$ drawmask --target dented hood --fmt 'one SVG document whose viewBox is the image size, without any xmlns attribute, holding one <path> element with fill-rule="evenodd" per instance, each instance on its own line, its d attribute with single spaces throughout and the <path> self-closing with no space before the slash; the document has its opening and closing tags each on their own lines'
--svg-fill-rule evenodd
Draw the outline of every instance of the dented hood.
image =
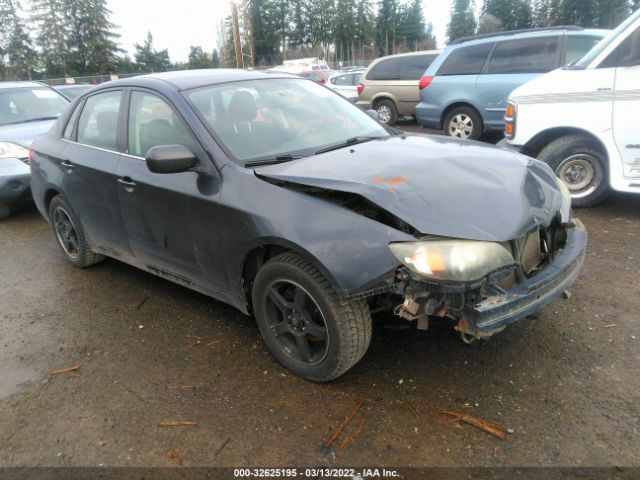
<svg viewBox="0 0 640 480">
<path fill-rule="evenodd" d="M 564 200 L 552 171 L 544 164 L 531 158 L 479 142 L 457 141 L 442 137 L 426 135 L 411 135 L 406 137 L 395 136 L 285 163 L 257 168 L 256 175 L 291 184 L 297 184 L 359 195 L 394 215 L 424 234 L 479 240 L 506 241 L 521 237 L 538 225 L 548 226 L 561 209 L 567 217 L 569 207 Z"/>
</svg>

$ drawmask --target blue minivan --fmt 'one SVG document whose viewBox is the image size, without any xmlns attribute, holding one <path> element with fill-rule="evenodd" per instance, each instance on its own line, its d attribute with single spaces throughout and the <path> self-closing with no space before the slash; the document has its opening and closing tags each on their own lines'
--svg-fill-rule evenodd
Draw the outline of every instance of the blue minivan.
<svg viewBox="0 0 640 480">
<path fill-rule="evenodd" d="M 416 118 L 421 125 L 428 128 L 443 129 L 447 135 L 467 139 L 478 139 L 484 131 L 504 129 L 504 118 L 507 99 L 512 90 L 542 74 L 578 60 L 607 34 L 609 30 L 584 29 L 577 27 L 552 27 L 545 29 L 523 30 L 485 35 L 460 39 L 451 43 L 428 68 L 420 82 L 420 102 L 416 108 Z"/>
</svg>

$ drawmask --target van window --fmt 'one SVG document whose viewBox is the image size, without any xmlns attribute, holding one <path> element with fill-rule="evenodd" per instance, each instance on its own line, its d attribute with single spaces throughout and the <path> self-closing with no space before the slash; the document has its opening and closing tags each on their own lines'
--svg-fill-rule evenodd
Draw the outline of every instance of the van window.
<svg viewBox="0 0 640 480">
<path fill-rule="evenodd" d="M 491 60 L 488 71 L 489 74 L 513 74 L 536 73 L 545 73 L 550 71 L 557 67 L 556 55 L 560 37 L 554 36 L 552 37 L 541 37 L 513 40 L 509 40 L 498 43 Z"/>
<path fill-rule="evenodd" d="M 369 71 L 366 78 L 369 80 L 400 80 L 400 66 L 401 68 L 400 58 L 390 58 L 379 62 Z"/>
<path fill-rule="evenodd" d="M 639 28 L 619 45 L 597 68 L 610 68 L 628 66 L 635 66 L 640 65 L 640 28 Z"/>
<path fill-rule="evenodd" d="M 431 64 L 436 57 L 436 55 L 414 55 L 401 58 L 401 63 L 400 80 L 419 80 L 423 75 L 425 71 Z"/>
<path fill-rule="evenodd" d="M 581 36 L 573 35 L 567 37 L 566 47 L 562 64 L 565 65 L 571 64 L 580 59 L 596 45 L 601 39 L 600 37 L 588 36 Z"/>
<path fill-rule="evenodd" d="M 483 67 L 487 57 L 495 44 L 490 42 L 481 44 L 458 48 L 452 51 L 443 63 L 437 73 L 437 75 L 476 75 L 480 73 Z"/>
</svg>

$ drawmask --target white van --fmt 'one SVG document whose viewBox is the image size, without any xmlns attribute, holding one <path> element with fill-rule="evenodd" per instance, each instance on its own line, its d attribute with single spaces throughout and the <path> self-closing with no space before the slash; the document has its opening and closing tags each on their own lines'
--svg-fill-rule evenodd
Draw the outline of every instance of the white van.
<svg viewBox="0 0 640 480">
<path fill-rule="evenodd" d="M 638 121 L 640 114 L 640 10 L 632 15 L 580 60 L 566 67 L 553 71 L 518 88 L 510 94 L 506 116 L 505 139 L 501 142 L 501 146 L 517 150 L 546 162 L 565 183 L 571 192 L 573 205 L 579 207 L 592 206 L 604 199 L 610 187 L 616 191 L 640 193 L 640 127 Z"/>
</svg>

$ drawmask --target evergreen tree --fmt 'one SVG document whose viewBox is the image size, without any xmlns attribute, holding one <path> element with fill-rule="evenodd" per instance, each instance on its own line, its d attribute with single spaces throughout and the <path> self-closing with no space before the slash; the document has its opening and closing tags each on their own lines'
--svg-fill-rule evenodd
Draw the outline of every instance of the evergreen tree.
<svg viewBox="0 0 640 480">
<path fill-rule="evenodd" d="M 203 51 L 202 47 L 198 46 L 190 46 L 190 52 L 188 58 L 188 62 L 186 65 L 186 69 L 201 69 L 212 68 L 212 60 L 208 53 Z"/>
<path fill-rule="evenodd" d="M 66 75 L 68 70 L 67 59 L 67 51 L 68 31 L 65 25 L 66 4 L 65 0 L 31 0 L 31 8 L 32 16 L 31 20 L 37 31 L 36 43 L 40 50 L 40 59 L 47 75 L 54 76 L 62 76 Z"/>
<path fill-rule="evenodd" d="M 32 45 L 32 41 L 25 29 L 23 21 L 16 15 L 13 20 L 13 24 L 9 42 L 4 52 L 8 58 L 7 67 L 11 73 L 11 77 L 19 80 L 32 79 L 32 72 L 37 60 L 37 54 Z"/>
<path fill-rule="evenodd" d="M 153 38 L 151 32 L 148 32 L 147 37 L 143 45 L 135 44 L 134 47 L 136 51 L 135 58 L 139 70 L 145 72 L 161 72 L 169 70 L 171 67 L 171 63 L 167 49 L 160 51 L 156 51 L 153 47 Z"/>
<path fill-rule="evenodd" d="M 375 27 L 377 51 L 379 56 L 385 56 L 395 53 L 395 48 L 397 19 L 398 11 L 396 0 L 380 0 L 379 9 Z"/>
<path fill-rule="evenodd" d="M 212 68 L 219 68 L 220 66 L 220 58 L 217 49 L 214 49 L 211 58 L 211 64 Z"/>
<path fill-rule="evenodd" d="M 502 28 L 506 30 L 514 30 L 518 29 L 531 28 L 533 24 L 533 14 L 531 4 L 529 0 L 485 0 L 482 7 L 481 14 L 481 23 L 483 23 L 482 17 L 490 16 L 498 20 Z"/>
<path fill-rule="evenodd" d="M 451 12 L 451 16 L 447 31 L 449 42 L 453 41 L 459 38 L 474 35 L 476 28 L 476 21 L 474 13 L 474 0 L 454 0 Z"/>
</svg>

